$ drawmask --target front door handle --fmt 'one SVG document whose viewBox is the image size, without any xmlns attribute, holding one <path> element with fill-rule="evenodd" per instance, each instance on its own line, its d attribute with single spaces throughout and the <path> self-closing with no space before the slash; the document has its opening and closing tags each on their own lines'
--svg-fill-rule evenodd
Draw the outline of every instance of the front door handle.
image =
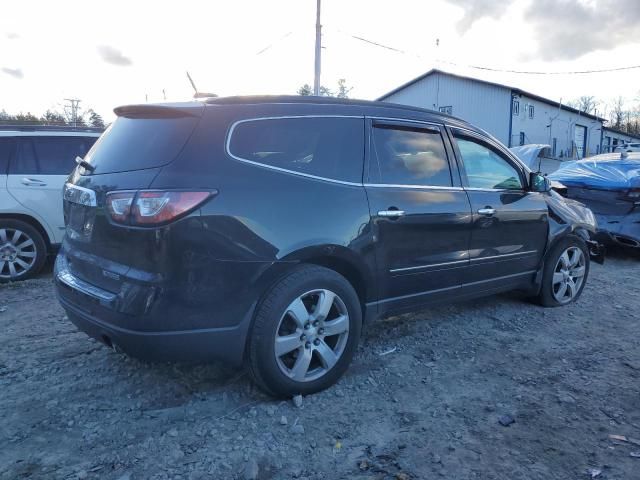
<svg viewBox="0 0 640 480">
<path fill-rule="evenodd" d="M 38 179 L 29 178 L 25 177 L 26 178 L 22 178 L 21 183 L 26 186 L 41 186 L 43 187 L 47 185 L 46 182 L 44 182 Z"/>
<path fill-rule="evenodd" d="M 378 212 L 378 216 L 390 218 L 394 218 L 401 217 L 405 215 L 405 211 L 396 209 L 391 209 L 387 210 L 383 210 Z"/>
<path fill-rule="evenodd" d="M 484 207 L 486 208 L 480 208 L 477 212 L 478 214 L 483 215 L 490 216 L 495 214 L 496 210 L 494 208 L 488 207 Z"/>
</svg>

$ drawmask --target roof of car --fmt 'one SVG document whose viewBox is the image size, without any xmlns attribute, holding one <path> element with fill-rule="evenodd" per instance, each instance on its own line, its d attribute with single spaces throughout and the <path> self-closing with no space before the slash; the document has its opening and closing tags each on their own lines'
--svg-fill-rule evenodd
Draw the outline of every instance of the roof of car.
<svg viewBox="0 0 640 480">
<path fill-rule="evenodd" d="M 204 105 L 210 108 L 229 106 L 264 107 L 260 114 L 267 114 L 270 106 L 295 106 L 316 105 L 323 108 L 323 114 L 330 114 L 333 106 L 341 115 L 346 113 L 367 116 L 383 117 L 392 119 L 436 122 L 464 128 L 491 136 L 481 129 L 459 118 L 445 113 L 417 107 L 386 102 L 318 96 L 284 95 L 263 95 L 259 96 L 242 96 L 214 97 L 193 101 L 173 103 L 153 103 L 119 106 L 113 111 L 119 116 L 130 116 L 134 117 L 143 114 L 160 114 L 164 115 L 177 114 L 181 112 L 185 115 L 199 115 Z M 310 115 L 307 109 L 302 115 Z"/>
<path fill-rule="evenodd" d="M 100 128 L 88 127 L 55 126 L 51 125 L 0 125 L 0 136 L 6 137 L 9 136 L 99 136 L 103 133 L 104 129 Z"/>
<path fill-rule="evenodd" d="M 314 104 L 335 105 L 358 106 L 380 108 L 391 108 L 428 113 L 449 118 L 451 116 L 438 112 L 418 107 L 386 102 L 356 99 L 321 96 L 291 95 L 263 95 L 261 96 L 240 96 L 218 97 L 207 98 L 204 103 L 215 105 L 250 104 Z"/>
</svg>

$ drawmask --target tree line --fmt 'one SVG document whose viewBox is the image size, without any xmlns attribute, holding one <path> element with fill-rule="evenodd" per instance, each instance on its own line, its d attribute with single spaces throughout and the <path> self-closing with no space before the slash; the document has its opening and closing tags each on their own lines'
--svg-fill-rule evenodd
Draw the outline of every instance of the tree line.
<svg viewBox="0 0 640 480">
<path fill-rule="evenodd" d="M 624 98 L 620 96 L 609 102 L 602 101 L 593 96 L 582 96 L 567 103 L 568 106 L 575 108 L 583 112 L 599 116 L 605 118 L 608 122 L 606 126 L 636 136 L 640 136 L 640 98 L 636 99 L 636 105 L 629 104 Z"/>
<path fill-rule="evenodd" d="M 102 117 L 92 109 L 89 109 L 85 112 L 77 112 L 73 115 L 53 110 L 48 110 L 39 117 L 29 112 L 25 113 L 21 112 L 16 114 L 7 113 L 4 109 L 0 111 L 0 125 L 29 125 L 66 126 L 104 128 L 106 127 L 105 123 Z"/>
</svg>

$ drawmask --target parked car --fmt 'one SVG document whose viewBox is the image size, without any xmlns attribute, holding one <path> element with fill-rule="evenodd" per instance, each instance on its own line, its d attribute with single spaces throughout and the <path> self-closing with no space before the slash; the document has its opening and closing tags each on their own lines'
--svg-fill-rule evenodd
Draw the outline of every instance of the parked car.
<svg viewBox="0 0 640 480">
<path fill-rule="evenodd" d="M 550 192 L 548 180 L 531 172 L 495 138 L 460 119 L 426 110 L 384 103 L 309 97 L 239 97 L 210 99 L 203 103 L 125 106 L 116 109 L 117 120 L 85 159 L 88 169 L 79 165 L 69 178 L 64 192 L 67 233 L 54 269 L 58 296 L 71 321 L 91 336 L 119 350 L 144 359 L 207 361 L 218 359 L 240 365 L 245 361 L 255 382 L 268 393 L 279 396 L 317 392 L 336 382 L 348 367 L 364 326 L 375 317 L 416 310 L 438 301 L 453 302 L 517 288 L 535 296 L 545 306 L 566 305 L 581 296 L 589 271 L 590 257 L 601 260 L 601 252 L 591 236 L 595 231 L 594 217 L 586 207 Z"/>
<path fill-rule="evenodd" d="M 0 283 L 28 278 L 38 273 L 44 264 L 48 255 L 54 253 L 62 240 L 65 232 L 61 194 L 66 179 L 75 166 L 75 157 L 85 155 L 100 135 L 100 130 L 50 127 L 0 126 Z"/>
<path fill-rule="evenodd" d="M 640 252 L 640 152 L 623 152 L 596 155 L 582 160 L 563 163 L 560 168 L 548 177 L 554 181 L 562 183 L 565 187 L 565 196 L 585 204 L 592 210 L 596 217 L 599 229 L 599 239 L 604 243 L 614 244 Z"/>
<path fill-rule="evenodd" d="M 640 152 L 640 143 L 628 143 L 619 146 L 614 149 L 614 152 L 620 152 L 624 151 L 629 153 L 632 152 Z"/>
</svg>

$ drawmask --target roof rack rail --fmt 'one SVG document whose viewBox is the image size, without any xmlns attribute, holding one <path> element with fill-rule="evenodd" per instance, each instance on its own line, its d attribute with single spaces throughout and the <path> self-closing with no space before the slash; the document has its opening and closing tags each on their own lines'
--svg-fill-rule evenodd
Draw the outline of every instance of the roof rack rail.
<svg viewBox="0 0 640 480">
<path fill-rule="evenodd" d="M 5 124 L 0 121 L 0 131 L 4 130 L 25 131 L 64 131 L 102 133 L 105 129 L 103 128 L 79 126 L 77 127 L 65 125 L 39 125 L 17 124 Z"/>
</svg>

